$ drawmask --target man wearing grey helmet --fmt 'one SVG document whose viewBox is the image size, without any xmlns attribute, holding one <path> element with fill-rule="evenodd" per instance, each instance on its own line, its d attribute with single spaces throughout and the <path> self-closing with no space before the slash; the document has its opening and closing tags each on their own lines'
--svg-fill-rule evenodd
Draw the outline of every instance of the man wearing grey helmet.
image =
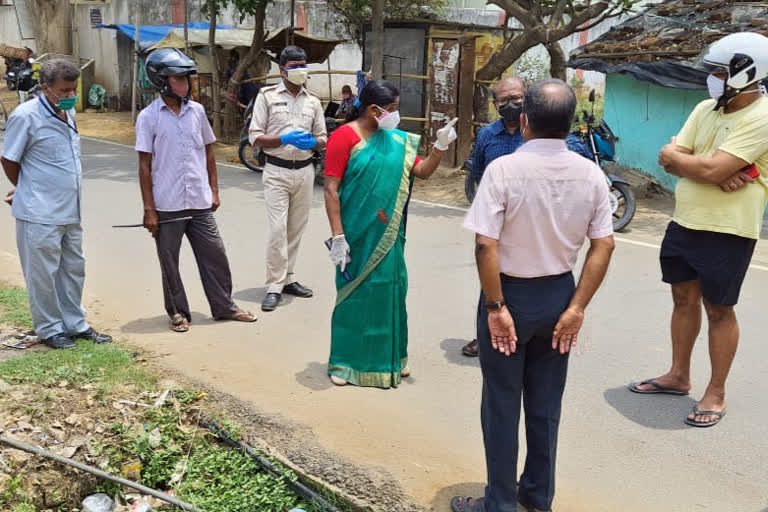
<svg viewBox="0 0 768 512">
<path fill-rule="evenodd" d="M 191 321 L 190 309 L 179 270 L 179 256 L 182 238 L 186 235 L 197 260 L 203 287 L 215 320 L 256 321 L 254 316 L 236 306 L 232 299 L 232 280 L 226 252 L 213 214 L 220 206 L 216 162 L 213 147 L 215 138 L 202 105 L 191 100 L 191 75 L 197 72 L 195 62 L 177 49 L 164 48 L 153 51 L 146 60 L 147 73 L 150 81 L 161 95 L 139 114 L 136 125 L 136 150 L 139 154 L 139 172 L 144 211 L 144 227 L 155 237 L 162 275 L 165 307 L 171 321 L 171 329 L 175 332 L 187 332 Z"/>
</svg>

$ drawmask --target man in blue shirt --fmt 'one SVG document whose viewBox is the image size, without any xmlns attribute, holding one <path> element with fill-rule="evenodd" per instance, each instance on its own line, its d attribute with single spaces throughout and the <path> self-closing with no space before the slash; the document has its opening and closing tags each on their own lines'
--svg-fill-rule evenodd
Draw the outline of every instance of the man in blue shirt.
<svg viewBox="0 0 768 512">
<path fill-rule="evenodd" d="M 472 175 L 478 185 L 486 168 L 496 158 L 513 153 L 523 145 L 525 141 L 519 127 L 519 122 L 525 91 L 525 83 L 519 77 L 507 77 L 497 83 L 493 91 L 494 105 L 500 115 L 499 119 L 481 129 L 477 134 L 472 156 L 473 160 Z M 569 149 L 591 160 L 593 159 L 592 152 L 575 136 L 570 133 L 566 139 L 566 143 Z M 462 353 L 469 357 L 477 357 L 477 340 L 473 340 L 462 348 Z"/>
<path fill-rule="evenodd" d="M 1 160 L 6 176 L 16 188 L 8 199 L 12 204 L 12 214 L 16 219 L 17 246 L 28 292 L 31 314 L 37 336 L 51 348 L 73 348 L 75 339 L 87 339 L 97 343 L 109 343 L 112 337 L 95 332 L 87 323 L 81 302 L 85 273 L 85 262 L 82 247 L 81 206 L 80 202 L 82 174 L 80 158 L 80 140 L 73 112 L 77 99 L 78 68 L 66 60 L 48 60 L 39 71 L 43 94 L 17 107 L 8 119 Z"/>
</svg>

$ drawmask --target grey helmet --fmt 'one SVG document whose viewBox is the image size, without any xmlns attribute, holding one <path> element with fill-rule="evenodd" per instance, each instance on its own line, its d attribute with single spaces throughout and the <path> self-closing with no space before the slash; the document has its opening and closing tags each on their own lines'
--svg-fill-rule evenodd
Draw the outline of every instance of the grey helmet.
<svg viewBox="0 0 768 512">
<path fill-rule="evenodd" d="M 188 80 L 190 75 L 198 73 L 195 62 L 182 52 L 175 48 L 160 48 L 150 53 L 145 62 L 148 78 L 151 84 L 159 91 L 161 95 L 167 96 L 176 97 L 185 103 L 189 101 L 192 89 L 190 79 L 190 85 L 188 94 L 184 97 L 179 97 L 173 93 L 168 82 L 168 76 L 187 76 Z"/>
</svg>

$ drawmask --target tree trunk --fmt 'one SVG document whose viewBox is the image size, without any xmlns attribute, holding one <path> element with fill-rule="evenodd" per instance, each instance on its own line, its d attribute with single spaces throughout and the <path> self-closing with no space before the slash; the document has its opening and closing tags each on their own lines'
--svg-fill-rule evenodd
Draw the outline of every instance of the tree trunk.
<svg viewBox="0 0 768 512">
<path fill-rule="evenodd" d="M 371 55 L 372 79 L 378 80 L 383 78 L 384 58 L 384 13 L 386 0 L 373 0 L 372 16 L 371 47 Z"/>
<path fill-rule="evenodd" d="M 550 56 L 550 74 L 552 78 L 556 78 L 567 82 L 566 68 L 567 70 L 567 59 L 564 51 L 559 42 L 553 42 L 545 46 Z"/>
<path fill-rule="evenodd" d="M 70 7 L 69 1 L 57 0 L 27 0 L 30 13 L 36 14 L 32 18 L 35 40 L 37 48 L 37 54 L 49 53 L 70 55 L 72 51 L 72 41 Z"/>
<path fill-rule="evenodd" d="M 213 130 L 216 137 L 221 137 L 221 112 L 220 89 L 220 76 L 218 62 L 218 56 L 215 43 L 216 26 L 217 18 L 217 5 L 211 6 L 210 18 L 209 37 L 208 45 L 212 64 L 212 99 L 213 125 Z"/>
<path fill-rule="evenodd" d="M 265 34 L 264 28 L 266 13 L 266 2 L 260 2 L 258 5 L 254 15 L 254 33 L 252 43 L 245 57 L 240 59 L 238 66 L 228 82 L 227 89 L 228 96 L 234 96 L 234 101 L 227 101 L 225 108 L 225 115 L 228 120 L 235 119 L 237 106 L 236 104 L 240 83 L 247 70 L 256 62 L 264 46 Z M 235 131 L 227 133 L 227 137 L 233 135 Z"/>
</svg>

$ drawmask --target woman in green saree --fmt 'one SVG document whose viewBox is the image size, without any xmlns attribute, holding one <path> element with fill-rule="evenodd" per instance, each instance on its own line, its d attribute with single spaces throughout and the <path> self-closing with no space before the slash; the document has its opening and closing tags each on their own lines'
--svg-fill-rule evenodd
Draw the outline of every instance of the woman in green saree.
<svg viewBox="0 0 768 512">
<path fill-rule="evenodd" d="M 437 132 L 437 140 L 429 156 L 422 160 L 417 155 L 420 136 L 395 129 L 399 121 L 399 90 L 387 81 L 371 81 L 361 92 L 347 123 L 332 134 L 326 148 L 325 196 L 332 237 L 327 243 L 336 269 L 337 298 L 332 320 L 331 347 L 328 374 L 335 385 L 350 384 L 383 388 L 398 387 L 402 377 L 408 377 L 407 356 L 408 333 L 406 308 L 407 276 L 404 253 L 407 208 L 413 177 L 427 179 L 433 174 L 448 146 L 456 137 L 452 122 Z"/>
</svg>

